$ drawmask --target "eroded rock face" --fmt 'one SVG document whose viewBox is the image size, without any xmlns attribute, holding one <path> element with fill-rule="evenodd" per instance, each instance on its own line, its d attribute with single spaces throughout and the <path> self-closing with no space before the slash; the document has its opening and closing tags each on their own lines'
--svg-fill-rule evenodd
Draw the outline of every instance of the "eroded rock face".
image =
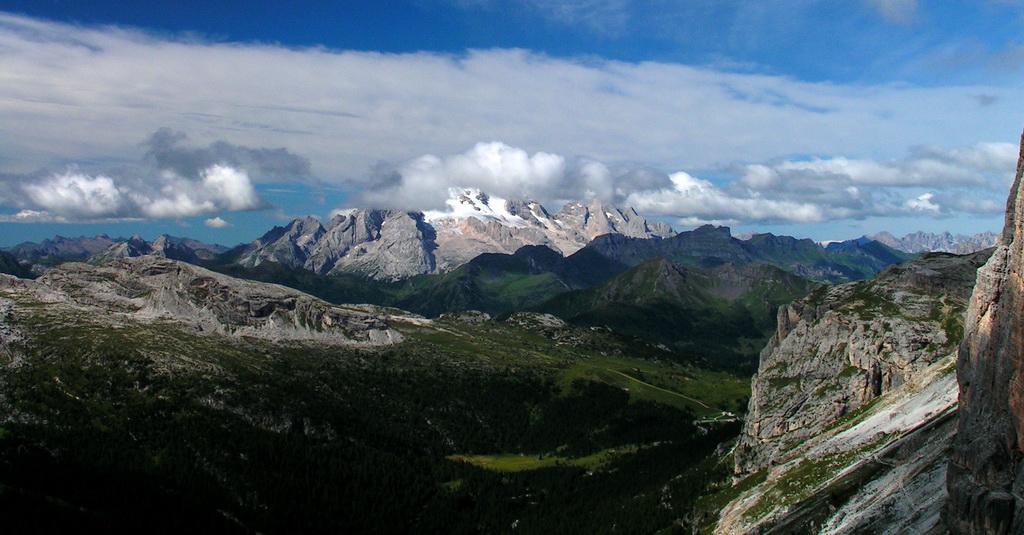
<svg viewBox="0 0 1024 535">
<path fill-rule="evenodd" d="M 1021 191 L 1024 171 L 1024 136 L 1015 180 L 1008 200 L 1005 226 L 996 250 L 987 264 L 979 270 L 977 284 L 968 309 L 965 327 L 965 337 L 958 354 L 958 379 L 960 387 L 959 426 L 947 480 L 950 501 L 946 511 L 947 524 L 951 532 L 966 534 L 993 534 L 1024 533 L 1024 376 L 1024 195 Z"/>
<path fill-rule="evenodd" d="M 384 317 L 349 308 L 332 305 L 303 293 L 280 286 L 237 279 L 209 271 L 192 265 L 155 256 L 113 260 L 104 266 L 70 263 L 51 269 L 35 281 L 8 278 L 0 279 L 0 288 L 9 291 L 29 293 L 37 300 L 69 307 L 109 319 L 114 324 L 123 320 L 166 321 L 199 331 L 258 338 L 272 341 L 295 340 L 351 345 L 381 345 L 401 341 L 401 335 L 389 327 Z"/>
<path fill-rule="evenodd" d="M 888 268 L 872 280 L 821 288 L 806 298 L 779 309 L 777 332 L 761 354 L 758 374 L 753 381 L 750 408 L 736 453 L 736 473 L 751 473 L 785 460 L 793 446 L 813 437 L 845 415 L 907 383 L 918 382 L 925 369 L 956 350 L 961 334 L 961 320 L 978 269 L 991 251 L 965 256 L 937 253 Z"/>
</svg>

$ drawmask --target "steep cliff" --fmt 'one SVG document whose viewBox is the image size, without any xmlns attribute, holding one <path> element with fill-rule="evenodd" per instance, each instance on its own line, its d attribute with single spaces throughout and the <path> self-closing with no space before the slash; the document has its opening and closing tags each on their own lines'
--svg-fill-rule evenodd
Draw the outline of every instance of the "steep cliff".
<svg viewBox="0 0 1024 535">
<path fill-rule="evenodd" d="M 1024 136 L 1015 179 L 1008 199 L 1005 226 L 998 245 L 990 261 L 978 272 L 978 281 L 967 312 L 965 336 L 958 355 L 958 377 L 960 388 L 959 426 L 948 474 L 949 505 L 947 509 L 947 523 L 952 533 L 975 534 L 1024 533 L 1024 384 L 1024 200 L 1022 176 L 1024 172 Z"/>
<path fill-rule="evenodd" d="M 918 382 L 921 372 L 955 350 L 961 338 L 961 318 L 973 285 L 976 269 L 987 259 L 988 251 L 962 257 L 941 253 L 927 255 L 919 260 L 889 267 L 872 280 L 822 288 L 807 298 L 780 308 L 777 333 L 761 355 L 758 374 L 753 383 L 753 395 L 737 458 L 737 471 L 745 474 L 767 467 L 785 451 L 819 433 L 831 423 L 905 383 Z"/>
<path fill-rule="evenodd" d="M 762 353 L 744 428 L 734 455 L 738 484 L 729 491 L 731 500 L 721 513 L 716 533 L 910 533 L 923 533 L 940 528 L 939 512 L 944 503 L 943 483 L 957 400 L 953 356 L 961 338 L 963 315 L 977 270 L 991 251 L 965 256 L 937 253 L 887 268 L 872 280 L 825 287 L 779 311 L 777 332 Z"/>
</svg>

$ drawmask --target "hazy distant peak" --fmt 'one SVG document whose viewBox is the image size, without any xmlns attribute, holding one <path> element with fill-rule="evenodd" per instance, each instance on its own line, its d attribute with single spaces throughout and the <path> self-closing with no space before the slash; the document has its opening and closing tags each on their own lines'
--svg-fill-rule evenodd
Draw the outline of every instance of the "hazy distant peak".
<svg viewBox="0 0 1024 535">
<path fill-rule="evenodd" d="M 958 254 L 968 254 L 994 246 L 998 239 L 999 235 L 993 232 L 984 232 L 970 236 L 958 234 L 953 236 L 950 232 L 934 233 L 927 233 L 919 231 L 897 238 L 888 232 L 883 231 L 871 236 L 864 237 L 880 242 L 895 249 L 910 253 L 933 252 L 948 252 Z"/>
</svg>

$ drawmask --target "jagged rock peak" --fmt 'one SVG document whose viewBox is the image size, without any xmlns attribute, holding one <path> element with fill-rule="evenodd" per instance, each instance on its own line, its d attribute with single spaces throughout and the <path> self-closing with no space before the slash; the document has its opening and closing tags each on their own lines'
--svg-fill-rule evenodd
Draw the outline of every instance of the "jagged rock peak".
<svg viewBox="0 0 1024 535">
<path fill-rule="evenodd" d="M 525 246 L 545 246 L 564 255 L 576 252 L 598 236 L 611 233 L 640 238 L 665 238 L 675 234 L 665 223 L 650 223 L 631 209 L 622 210 L 594 199 L 589 203 L 571 203 L 553 216 L 538 202 L 524 198 L 502 199 L 473 188 L 451 188 L 446 211 L 409 212 L 394 210 L 351 210 L 337 214 L 323 226 L 315 218 L 298 219 L 283 227 L 277 227 L 256 241 L 233 250 L 235 261 L 244 267 L 254 267 L 266 262 L 308 269 L 320 274 L 357 273 L 377 279 L 396 280 L 420 274 L 447 272 L 485 253 L 511 254 Z"/>
<path fill-rule="evenodd" d="M 276 227 L 258 240 L 235 249 L 236 262 L 246 267 L 254 267 L 266 262 L 273 262 L 290 267 L 303 268 L 322 274 L 345 272 L 359 273 L 375 279 L 393 280 L 435 271 L 435 263 L 431 253 L 434 248 L 434 230 L 426 224 L 422 213 L 393 210 L 367 210 L 359 209 L 336 215 L 324 226 L 314 217 L 294 220 L 285 227 Z"/>
<path fill-rule="evenodd" d="M 947 526 L 954 534 L 1024 534 L 1024 386 L 1024 322 L 1020 313 L 1024 308 L 1024 173 L 1024 136 L 1023 134 L 1015 179 L 1008 198 L 1004 228 L 998 244 L 988 263 L 979 270 L 977 283 L 967 311 L 964 340 L 958 354 L 958 378 L 960 389 L 959 425 L 948 473 L 949 504 L 946 511 Z"/>
</svg>

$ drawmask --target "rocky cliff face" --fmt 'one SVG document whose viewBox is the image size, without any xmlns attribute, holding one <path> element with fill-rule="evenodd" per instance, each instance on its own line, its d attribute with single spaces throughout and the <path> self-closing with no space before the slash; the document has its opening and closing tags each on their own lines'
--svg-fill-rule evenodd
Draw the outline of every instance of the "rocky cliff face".
<svg viewBox="0 0 1024 535">
<path fill-rule="evenodd" d="M 345 272 L 359 273 L 378 280 L 395 280 L 435 271 L 436 267 L 432 251 L 436 248 L 433 229 L 423 221 L 423 214 L 389 210 L 355 210 L 349 213 L 337 215 L 324 225 L 314 218 L 296 219 L 284 227 L 277 227 L 259 239 L 234 251 L 238 264 L 247 267 L 254 267 L 268 261 L 295 268 L 302 268 L 322 274 Z"/>
<path fill-rule="evenodd" d="M 918 381 L 921 372 L 955 350 L 961 338 L 961 321 L 977 270 L 989 253 L 984 252 L 962 257 L 938 253 L 886 269 L 873 280 L 821 288 L 809 297 L 779 309 L 777 333 L 762 352 L 748 415 L 737 456 L 736 467 L 739 473 L 755 472 L 780 459 L 782 452 L 819 433 L 834 421 L 904 384 Z"/>
<path fill-rule="evenodd" d="M 106 318 L 113 326 L 129 321 L 165 322 L 196 331 L 257 338 L 274 341 L 288 340 L 349 345 L 381 345 L 401 341 L 401 335 L 389 328 L 384 318 L 360 310 L 332 305 L 308 295 L 280 286 L 237 279 L 212 272 L 192 265 L 155 256 L 116 259 L 100 267 L 72 262 L 51 269 L 34 281 L 0 277 L 0 292 L 20 293 L 20 299 L 45 303 L 57 313 L 70 317 L 83 313 L 99 318 Z"/>
<path fill-rule="evenodd" d="M 805 298 L 779 310 L 777 333 L 763 350 L 743 431 L 734 454 L 737 477 L 745 479 L 720 517 L 716 533 L 850 533 L 927 533 L 940 528 L 939 512 L 945 502 L 943 487 L 957 399 L 953 357 L 961 337 L 964 313 L 977 270 L 991 251 L 965 256 L 937 253 L 885 269 L 872 280 L 821 288 Z"/>
<path fill-rule="evenodd" d="M 991 259 L 978 273 L 978 281 L 967 312 L 965 337 L 958 356 L 958 377 L 960 388 L 960 419 L 948 481 L 950 501 L 947 511 L 947 524 L 953 533 L 976 534 L 1024 533 L 1024 386 L 1024 192 L 1024 136 L 1021 155 L 1008 202 L 1005 226 L 999 243 Z"/>
</svg>

